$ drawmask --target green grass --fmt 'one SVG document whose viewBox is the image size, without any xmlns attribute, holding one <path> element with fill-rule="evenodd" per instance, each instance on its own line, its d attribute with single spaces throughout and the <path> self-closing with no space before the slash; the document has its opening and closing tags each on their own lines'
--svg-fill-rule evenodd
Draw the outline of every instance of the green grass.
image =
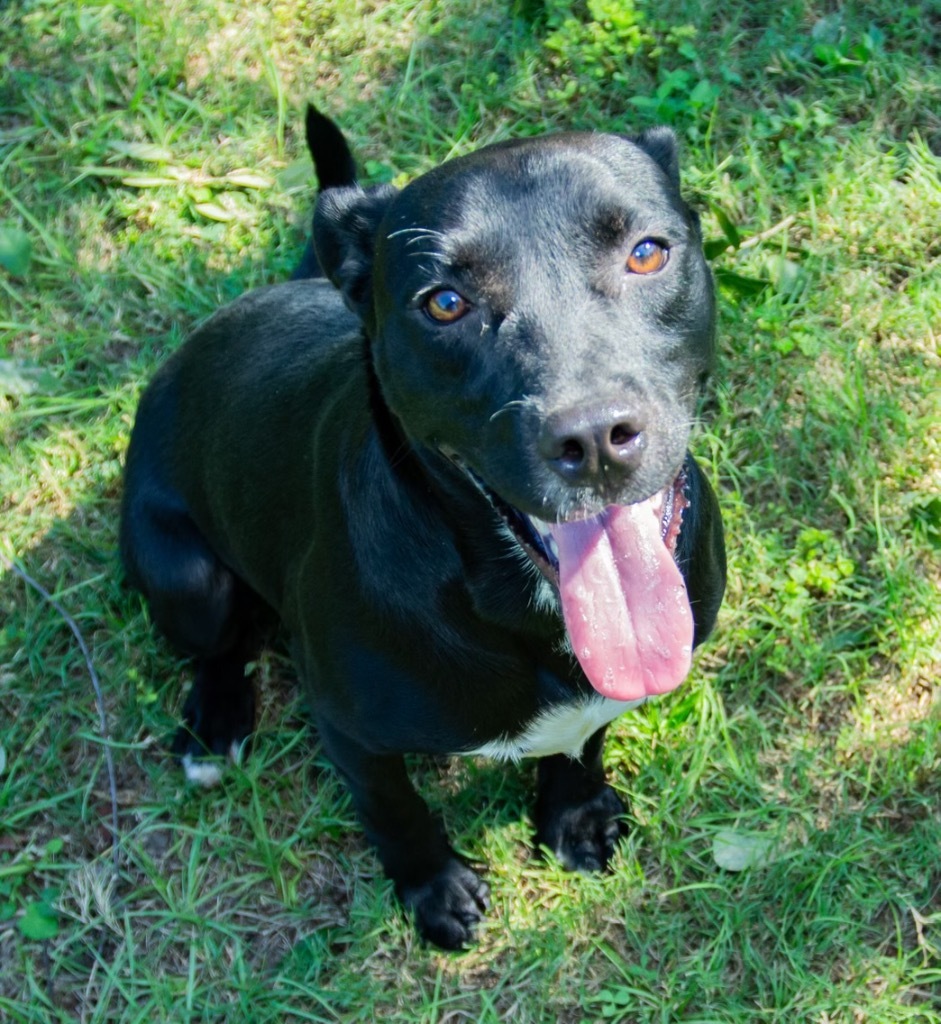
<svg viewBox="0 0 941 1024">
<path fill-rule="evenodd" d="M 64 619 L 16 574 L 0 565 L 0 1018 L 14 1022 L 121 1021 L 657 1022 L 941 1022 L 941 714 L 939 708 L 941 541 L 941 3 L 844 5 L 793 0 L 623 2 L 363 0 L 245 4 L 221 0 L 10 0 L 0 8 L 0 424 L 0 552 L 38 580 L 77 621 L 103 685 L 109 732 L 103 741 L 86 662 Z M 141 385 L 194 324 L 232 296 L 290 273 L 309 225 L 311 177 L 300 128 L 308 97 L 339 118 L 372 181 L 404 181 L 446 158 L 500 138 L 572 126 L 625 132 L 666 119 L 683 139 L 685 187 L 702 212 L 720 284 L 721 362 L 693 445 L 719 488 L 729 538 L 730 586 L 718 629 L 682 690 L 616 723 L 607 752 L 612 779 L 629 804 L 631 832 L 606 878 L 571 877 L 530 855 L 531 766 L 415 763 L 422 788 L 465 853 L 486 864 L 495 904 L 474 950 L 452 957 L 422 947 L 397 907 L 297 701 L 289 662 L 274 651 L 256 666 L 263 697 L 254 756 L 214 793 L 191 792 L 165 752 L 188 670 L 151 632 L 138 598 L 121 588 L 114 547 L 122 458 Z M 113 871 L 105 744 L 115 757 L 122 860 Z"/>
</svg>

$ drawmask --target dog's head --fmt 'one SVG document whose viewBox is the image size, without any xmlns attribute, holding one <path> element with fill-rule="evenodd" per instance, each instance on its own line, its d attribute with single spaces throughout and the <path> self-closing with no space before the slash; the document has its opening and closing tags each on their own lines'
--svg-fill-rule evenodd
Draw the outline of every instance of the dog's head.
<svg viewBox="0 0 941 1024">
<path fill-rule="evenodd" d="M 583 594 L 630 590 L 624 576 L 648 578 L 648 599 L 663 603 L 667 592 L 654 586 L 675 542 L 683 506 L 682 467 L 698 392 L 713 359 L 714 307 L 712 282 L 702 251 L 698 220 L 680 196 L 675 139 L 665 128 L 631 138 L 582 132 L 502 143 L 445 164 L 402 189 L 336 189 L 323 195 L 315 216 L 315 245 L 323 268 L 365 325 L 376 377 L 385 403 L 415 446 L 451 461 L 498 509 L 533 562 L 559 585 L 573 649 L 596 688 L 620 698 L 672 688 L 677 668 L 629 684 L 611 683 L 621 670 L 606 656 L 593 665 L 600 632 L 625 628 L 624 614 L 598 610 Z"/>
</svg>

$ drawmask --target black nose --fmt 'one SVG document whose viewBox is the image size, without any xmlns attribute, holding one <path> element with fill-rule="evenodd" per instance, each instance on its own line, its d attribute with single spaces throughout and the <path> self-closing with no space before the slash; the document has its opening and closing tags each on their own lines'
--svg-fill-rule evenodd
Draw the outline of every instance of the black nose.
<svg viewBox="0 0 941 1024">
<path fill-rule="evenodd" d="M 579 406 L 557 412 L 547 417 L 542 429 L 539 446 L 540 453 L 549 465 L 567 484 L 575 486 L 610 485 L 619 483 L 639 468 L 647 442 L 643 417 L 640 413 L 609 406 L 590 408 Z"/>
</svg>

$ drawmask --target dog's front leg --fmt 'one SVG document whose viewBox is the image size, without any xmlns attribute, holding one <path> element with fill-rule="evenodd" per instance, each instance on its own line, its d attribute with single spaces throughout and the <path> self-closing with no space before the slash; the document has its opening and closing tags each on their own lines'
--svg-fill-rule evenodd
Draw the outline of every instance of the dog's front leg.
<svg viewBox="0 0 941 1024">
<path fill-rule="evenodd" d="M 401 756 L 373 754 L 322 720 L 319 731 L 327 754 L 346 781 L 368 838 L 376 847 L 386 875 L 394 882 L 398 898 L 413 915 L 422 938 L 445 949 L 460 949 L 471 940 L 474 928 L 489 906 L 489 886 L 451 849 L 442 827 L 414 789 Z"/>
<path fill-rule="evenodd" d="M 605 732 L 603 727 L 589 739 L 579 761 L 562 754 L 542 758 L 538 765 L 536 815 L 536 841 L 538 846 L 548 848 L 568 870 L 599 871 L 605 869 L 618 840 L 625 830 L 623 816 L 625 809 L 619 797 L 605 781 L 602 754 Z"/>
</svg>

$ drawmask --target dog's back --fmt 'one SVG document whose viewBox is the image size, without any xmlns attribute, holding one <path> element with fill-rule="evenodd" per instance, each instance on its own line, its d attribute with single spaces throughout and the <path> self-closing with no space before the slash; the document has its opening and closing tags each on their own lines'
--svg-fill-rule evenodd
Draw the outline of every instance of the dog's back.
<svg viewBox="0 0 941 1024">
<path fill-rule="evenodd" d="M 207 573 L 197 553 L 189 546 L 173 569 L 165 551 L 152 550 L 150 523 L 155 510 L 186 505 L 188 516 L 222 560 L 275 608 L 282 604 L 283 570 L 293 560 L 278 548 L 278 538 L 295 540 L 296 531 L 265 529 L 259 521 L 281 522 L 303 503 L 285 494 L 286 481 L 297 480 L 296 464 L 305 455 L 283 441 L 303 422 L 310 430 L 311 449 L 307 457 L 330 457 L 336 446 L 317 446 L 317 422 L 332 419 L 330 405 L 340 402 L 346 423 L 360 413 L 365 425 L 368 409 L 358 320 L 345 309 L 338 293 L 327 281 L 290 282 L 251 292 L 216 313 L 167 361 L 142 398 L 127 459 L 121 539 L 122 557 L 129 580 L 152 599 L 168 585 L 165 576 L 172 571 L 177 579 L 168 589 L 184 594 L 191 590 L 182 581 Z M 202 628 L 181 600 L 178 611 L 155 616 L 174 642 L 197 653 L 205 644 Z M 251 546 L 258 556 L 246 565 L 240 535 L 254 533 L 271 543 Z M 300 533 L 310 533 L 316 524 L 307 520 L 296 524 Z M 241 466 L 253 466 L 250 487 Z M 260 571 L 255 563 L 271 570 L 270 576 Z"/>
</svg>

